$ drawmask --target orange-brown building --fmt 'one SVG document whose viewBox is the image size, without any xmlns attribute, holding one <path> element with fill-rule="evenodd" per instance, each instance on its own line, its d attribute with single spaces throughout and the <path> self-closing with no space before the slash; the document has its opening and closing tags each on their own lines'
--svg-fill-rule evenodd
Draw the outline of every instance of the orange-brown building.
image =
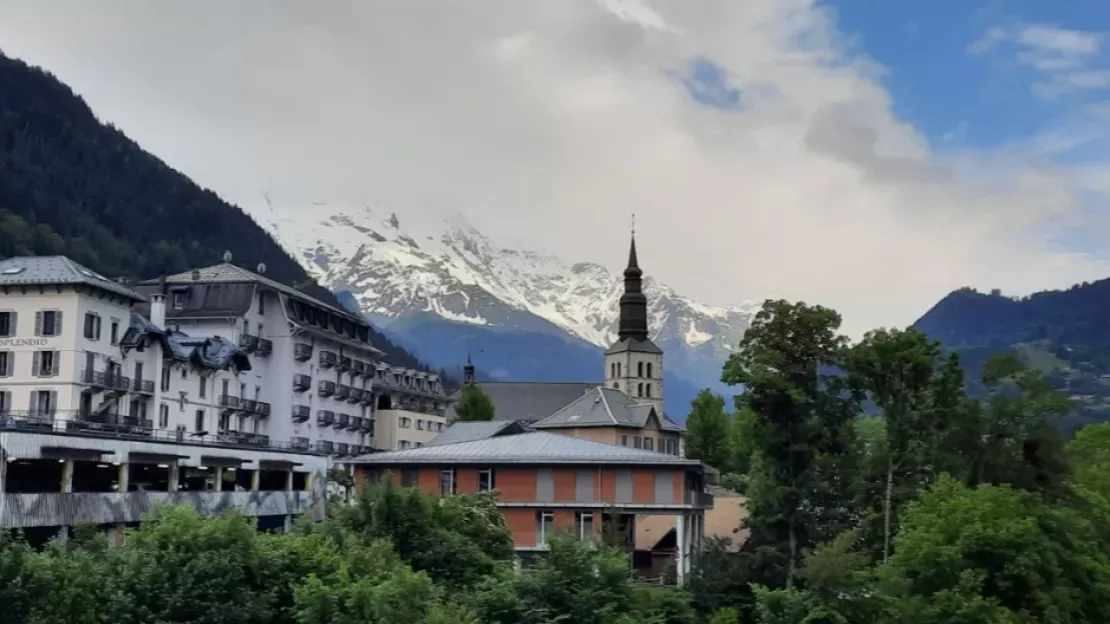
<svg viewBox="0 0 1110 624">
<path fill-rule="evenodd" d="M 354 460 L 356 485 L 375 482 L 390 473 L 404 486 L 418 487 L 436 496 L 496 490 L 500 509 L 519 552 L 545 551 L 547 538 L 557 531 L 571 531 L 583 539 L 601 536 L 603 526 L 617 528 L 629 535 L 635 535 L 636 515 L 666 515 L 675 517 L 676 543 L 676 563 L 680 584 L 689 570 L 690 553 L 697 549 L 704 533 L 704 511 L 713 505 L 713 497 L 706 492 L 705 468 L 700 462 L 657 452 L 543 432 L 530 432 L 363 456 Z"/>
</svg>

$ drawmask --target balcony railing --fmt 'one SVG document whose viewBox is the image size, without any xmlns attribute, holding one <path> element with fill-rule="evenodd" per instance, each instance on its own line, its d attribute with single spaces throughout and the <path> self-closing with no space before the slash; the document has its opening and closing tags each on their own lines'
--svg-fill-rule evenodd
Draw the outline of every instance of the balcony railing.
<svg viewBox="0 0 1110 624">
<path fill-rule="evenodd" d="M 318 384 L 318 388 L 317 392 L 320 397 L 328 397 L 334 394 L 336 389 L 336 383 L 331 381 L 321 380 Z"/>
<path fill-rule="evenodd" d="M 339 413 L 336 417 L 336 423 L 335 427 L 338 429 L 345 429 L 349 426 L 350 422 L 350 414 Z"/>
<path fill-rule="evenodd" d="M 337 370 L 342 371 L 350 370 L 352 365 L 352 358 L 348 356 L 342 356 L 338 358 Z"/>
<path fill-rule="evenodd" d="M 352 387 L 349 395 L 347 398 L 348 401 L 352 403 L 358 403 L 361 399 L 363 394 L 363 390 L 359 388 Z"/>
<path fill-rule="evenodd" d="M 255 413 L 261 418 L 268 418 L 271 413 L 271 404 L 267 402 L 262 401 L 258 401 L 256 405 L 256 409 Z"/>
<path fill-rule="evenodd" d="M 352 430 L 357 430 L 360 428 L 363 418 L 359 416 L 352 416 L 350 422 L 349 428 Z"/>
<path fill-rule="evenodd" d="M 339 385 L 335 393 L 335 398 L 338 400 L 343 400 L 349 398 L 352 390 L 351 386 L 345 385 Z"/>
<path fill-rule="evenodd" d="M 297 392 L 303 392 L 309 390 L 311 387 L 312 378 L 308 375 L 302 374 L 295 374 L 293 377 L 293 389 Z"/>
<path fill-rule="evenodd" d="M 134 379 L 132 388 L 134 392 L 144 394 L 154 395 L 154 383 L 152 380 Z"/>
<path fill-rule="evenodd" d="M 374 395 L 372 390 L 367 389 L 363 391 L 361 399 L 361 403 L 364 405 L 369 405 L 373 404 L 374 400 Z"/>
<path fill-rule="evenodd" d="M 362 361 L 358 360 L 354 360 L 351 366 L 351 370 L 356 374 L 361 375 L 365 373 L 366 367 L 366 363 Z"/>
<path fill-rule="evenodd" d="M 312 345 L 304 343 L 296 343 L 294 346 L 294 359 L 298 361 L 306 361 L 311 359 L 313 351 Z"/>
<path fill-rule="evenodd" d="M 309 406 L 301 405 L 296 405 L 292 407 L 292 421 L 299 423 L 305 422 L 310 418 L 311 412 Z"/>
<path fill-rule="evenodd" d="M 238 396 L 226 395 L 220 395 L 219 400 L 220 407 L 226 410 L 238 410 L 240 407 L 240 400 Z"/>
<path fill-rule="evenodd" d="M 328 410 L 318 410 L 317 415 L 317 424 L 324 426 L 331 426 L 335 421 L 335 412 Z"/>
<path fill-rule="evenodd" d="M 267 338 L 258 338 L 258 355 L 266 356 L 274 352 L 274 341 Z"/>
<path fill-rule="evenodd" d="M 334 367 L 337 363 L 337 355 L 335 352 L 325 351 L 321 351 L 319 355 L 319 365 L 324 368 L 329 368 Z"/>
<path fill-rule="evenodd" d="M 328 454 L 332 454 L 334 450 L 334 446 L 331 441 L 321 440 L 317 440 L 315 444 L 315 448 L 317 452 Z"/>
<path fill-rule="evenodd" d="M 84 369 L 82 372 L 81 379 L 82 383 L 91 385 L 95 387 L 106 387 L 105 374 L 104 372 L 95 371 L 90 369 Z"/>
<path fill-rule="evenodd" d="M 0 430 L 39 433 L 53 430 L 58 423 L 64 422 L 66 432 L 90 438 L 126 440 L 139 440 L 147 442 L 163 442 L 215 447 L 258 448 L 282 451 L 309 451 L 309 446 L 298 446 L 293 442 L 271 440 L 268 436 L 238 432 L 226 432 L 222 434 L 202 434 L 190 432 L 183 428 L 174 430 L 156 429 L 152 420 L 143 418 L 106 414 L 98 415 L 104 422 L 91 421 L 96 415 L 75 410 L 23 410 L 19 411 L 0 411 Z"/>
<path fill-rule="evenodd" d="M 335 445 L 335 450 L 338 455 L 350 455 L 350 446 L 348 443 L 344 443 L 340 442 Z"/>
<path fill-rule="evenodd" d="M 258 401 L 251 399 L 241 399 L 241 411 L 248 413 L 253 413 L 257 411 Z"/>
<path fill-rule="evenodd" d="M 714 499 L 713 495 L 706 492 L 693 490 L 694 491 L 687 491 L 685 497 L 685 504 L 696 507 L 708 509 L 714 507 Z"/>
<path fill-rule="evenodd" d="M 259 347 L 259 338 L 260 337 L 248 334 L 242 334 L 240 338 L 239 344 L 242 349 L 248 353 L 254 352 Z"/>
</svg>

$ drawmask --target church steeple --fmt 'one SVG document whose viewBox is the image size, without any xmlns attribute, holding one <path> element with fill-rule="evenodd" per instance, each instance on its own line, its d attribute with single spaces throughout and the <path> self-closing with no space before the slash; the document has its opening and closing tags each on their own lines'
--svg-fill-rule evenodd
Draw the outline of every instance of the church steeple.
<svg viewBox="0 0 1110 624">
<path fill-rule="evenodd" d="M 630 247 L 628 265 L 624 272 L 624 284 L 625 290 L 620 299 L 620 315 L 618 329 L 619 340 L 633 339 L 638 340 L 648 340 L 647 300 L 642 289 L 642 271 L 639 267 L 635 242 L 635 234 L 633 229 Z"/>
<path fill-rule="evenodd" d="M 469 384 L 473 384 L 475 380 L 475 367 L 472 362 L 469 354 L 468 353 L 467 363 L 463 366 L 464 374 L 464 383 Z"/>
</svg>

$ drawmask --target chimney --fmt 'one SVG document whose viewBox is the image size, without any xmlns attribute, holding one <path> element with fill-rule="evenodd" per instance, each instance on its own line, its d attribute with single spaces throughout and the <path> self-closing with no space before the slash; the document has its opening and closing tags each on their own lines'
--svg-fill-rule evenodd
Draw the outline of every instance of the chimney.
<svg viewBox="0 0 1110 624">
<path fill-rule="evenodd" d="M 165 295 L 160 293 L 150 295 L 150 322 L 160 329 L 165 329 L 166 311 Z"/>
<path fill-rule="evenodd" d="M 191 279 L 194 281 L 199 281 L 201 276 L 200 271 L 199 269 L 193 269 L 193 270 L 191 274 Z"/>
</svg>

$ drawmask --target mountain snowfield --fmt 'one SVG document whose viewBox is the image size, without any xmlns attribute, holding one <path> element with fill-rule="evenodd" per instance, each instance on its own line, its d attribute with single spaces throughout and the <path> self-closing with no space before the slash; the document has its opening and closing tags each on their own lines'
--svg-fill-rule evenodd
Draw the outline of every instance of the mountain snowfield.
<svg viewBox="0 0 1110 624">
<path fill-rule="evenodd" d="M 246 210 L 290 251 L 320 283 L 336 292 L 349 291 L 365 315 L 388 327 L 392 321 L 418 315 L 434 315 L 451 322 L 533 332 L 564 333 L 603 349 L 617 339 L 618 300 L 623 290 L 622 272 L 627 259 L 626 252 L 612 259 L 612 269 L 591 262 L 569 263 L 553 256 L 498 245 L 457 215 L 400 214 L 368 204 L 315 202 L 310 206 L 281 204 L 264 195 Z M 725 358 L 738 342 L 763 301 L 718 307 L 701 304 L 650 278 L 651 256 L 641 251 L 653 338 L 668 352 L 668 369 L 703 386 L 713 385 Z M 613 247 L 626 250 L 626 240 Z M 694 361 L 703 363 L 685 370 Z"/>
</svg>

